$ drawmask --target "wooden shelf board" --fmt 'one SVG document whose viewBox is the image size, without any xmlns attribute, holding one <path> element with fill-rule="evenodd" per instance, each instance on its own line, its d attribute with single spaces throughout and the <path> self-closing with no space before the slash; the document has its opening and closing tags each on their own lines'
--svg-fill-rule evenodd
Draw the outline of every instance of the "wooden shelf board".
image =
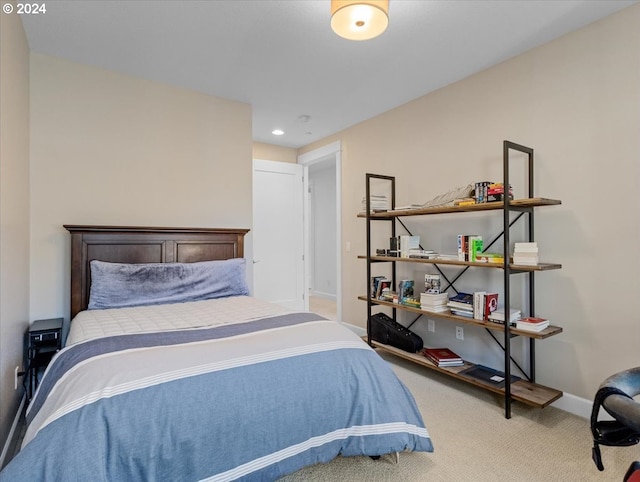
<svg viewBox="0 0 640 482">
<path fill-rule="evenodd" d="M 439 313 L 431 312 L 412 307 L 385 301 L 372 299 L 371 302 L 376 305 L 385 306 L 415 313 L 431 318 L 443 319 L 480 327 L 495 331 L 504 332 L 504 325 L 488 321 L 482 321 L 451 314 L 450 312 Z M 519 330 L 512 326 L 509 330 L 511 334 L 536 339 L 544 339 L 562 333 L 563 329 L 560 327 L 551 325 L 539 332 L 532 332 L 523 330 Z M 364 301 L 368 301 L 367 296 L 359 296 L 358 299 Z"/>
<path fill-rule="evenodd" d="M 470 262 L 446 259 L 435 259 L 409 258 L 386 256 L 371 256 L 370 259 L 373 262 L 403 262 L 444 265 L 463 266 L 472 266 L 485 268 L 504 269 L 504 265 L 500 263 Z M 509 264 L 510 270 L 524 272 L 553 270 L 562 268 L 562 264 L 552 263 L 540 263 L 536 265 L 523 265 Z M 357 255 L 358 259 L 367 259 L 367 255 Z"/>
<path fill-rule="evenodd" d="M 504 203 L 499 201 L 493 202 L 474 204 L 465 206 L 450 206 L 426 208 L 382 211 L 371 213 L 370 218 L 375 219 L 384 219 L 402 216 L 410 216 L 451 213 L 485 211 L 503 209 Z M 537 207 L 543 206 L 560 205 L 562 201 L 558 200 L 545 198 L 526 198 L 509 201 L 509 205 L 515 209 L 519 209 Z M 358 217 L 366 218 L 366 213 L 359 213 Z"/>
<path fill-rule="evenodd" d="M 420 353 L 413 354 L 388 345 L 372 341 L 374 347 L 425 367 L 445 374 L 487 390 L 504 396 L 505 389 L 493 386 L 476 379 L 460 374 L 460 372 L 476 365 L 465 361 L 464 366 L 450 367 L 438 367 Z M 536 383 L 532 383 L 525 380 L 519 380 L 511 384 L 511 399 L 533 406 L 540 408 L 544 408 L 563 396 L 563 392 Z"/>
</svg>

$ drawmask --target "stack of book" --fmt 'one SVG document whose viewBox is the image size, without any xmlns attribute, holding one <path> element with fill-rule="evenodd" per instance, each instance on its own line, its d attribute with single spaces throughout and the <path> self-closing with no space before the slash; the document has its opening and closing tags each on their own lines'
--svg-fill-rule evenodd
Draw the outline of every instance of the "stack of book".
<svg viewBox="0 0 640 482">
<path fill-rule="evenodd" d="M 492 183 L 487 186 L 485 201 L 486 202 L 504 201 L 504 183 Z M 513 189 L 511 185 L 509 187 L 509 199 L 512 200 L 513 198 Z"/>
<path fill-rule="evenodd" d="M 448 293 L 427 293 L 425 292 L 420 294 L 420 309 L 426 311 L 438 313 L 450 311 L 447 305 L 448 299 Z"/>
<path fill-rule="evenodd" d="M 492 202 L 499 201 L 504 201 L 504 183 L 487 181 L 475 182 L 474 199 L 476 203 Z M 509 191 L 509 199 L 513 199 L 513 190 L 511 185 Z"/>
<path fill-rule="evenodd" d="M 473 318 L 473 301 L 474 299 L 473 294 L 460 292 L 453 297 L 449 299 L 447 305 L 452 313 L 456 315 L 463 316 L 469 318 Z"/>
<path fill-rule="evenodd" d="M 539 332 L 543 330 L 549 326 L 549 320 L 547 319 L 536 317 L 524 317 L 526 318 L 521 318 L 516 321 L 516 328 L 522 330 L 526 331 Z"/>
<path fill-rule="evenodd" d="M 513 258 L 513 263 L 517 265 L 537 265 L 539 260 L 538 255 L 538 247 L 536 242 L 517 242 L 514 247 Z"/>
<path fill-rule="evenodd" d="M 505 311 L 504 307 L 497 309 L 490 314 L 488 318 L 489 320 L 497 323 L 504 324 L 505 322 Z M 510 310 L 510 318 L 509 316 L 511 326 L 515 326 L 517 321 L 521 316 L 521 310 L 512 308 Z"/>
<path fill-rule="evenodd" d="M 425 250 L 418 248 L 413 248 L 408 250 L 408 257 L 411 258 L 426 259 L 435 258 L 437 257 L 437 253 L 435 251 L 431 250 Z"/>
<path fill-rule="evenodd" d="M 376 195 L 372 194 L 370 197 L 370 209 L 373 211 L 385 211 L 389 209 L 389 203 L 387 195 Z M 366 213 L 366 195 L 362 200 L 362 210 Z"/>
<path fill-rule="evenodd" d="M 423 351 L 424 356 L 435 364 L 439 367 L 458 366 L 464 365 L 464 362 L 462 358 L 454 352 L 447 348 L 425 348 Z"/>
</svg>

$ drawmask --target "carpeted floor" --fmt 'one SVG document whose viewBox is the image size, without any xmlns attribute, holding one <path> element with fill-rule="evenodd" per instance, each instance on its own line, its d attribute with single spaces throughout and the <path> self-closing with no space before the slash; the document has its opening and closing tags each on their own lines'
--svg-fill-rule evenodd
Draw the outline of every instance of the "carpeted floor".
<svg viewBox="0 0 640 482">
<path fill-rule="evenodd" d="M 408 363 L 391 355 L 383 355 L 393 366 L 398 375 L 413 393 L 421 410 L 435 447 L 434 453 L 401 453 L 399 464 L 395 464 L 395 457 L 387 456 L 375 461 L 367 457 L 339 458 L 329 463 L 308 467 L 281 479 L 281 482 L 316 481 L 374 481 L 491 482 L 553 482 L 598 482 L 621 481 L 631 462 L 640 459 L 640 446 L 620 448 L 602 447 L 605 471 L 599 472 L 591 459 L 592 440 L 588 421 L 553 407 L 542 409 L 533 408 L 517 403 L 512 404 L 512 419 L 505 419 L 502 401 L 500 397 L 465 383 Z"/>
</svg>

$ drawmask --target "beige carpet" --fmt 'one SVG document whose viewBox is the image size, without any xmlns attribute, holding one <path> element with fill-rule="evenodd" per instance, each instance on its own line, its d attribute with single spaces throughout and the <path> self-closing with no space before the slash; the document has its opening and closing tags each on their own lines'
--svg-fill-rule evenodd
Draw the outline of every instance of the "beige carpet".
<svg viewBox="0 0 640 482">
<path fill-rule="evenodd" d="M 284 482 L 305 481 L 399 481 L 404 482 L 417 481 L 452 482 L 473 481 L 509 482 L 520 481 L 571 481 L 590 482 L 621 481 L 631 462 L 640 459 L 640 445 L 620 448 L 602 447 L 605 471 L 599 473 L 591 459 L 592 440 L 588 421 L 552 407 L 541 409 L 533 408 L 517 403 L 512 404 L 512 419 L 505 419 L 502 400 L 497 396 L 465 383 L 408 363 L 391 355 L 384 355 L 415 396 L 436 449 L 433 453 L 400 453 L 400 463 L 396 465 L 394 457 L 386 456 L 376 462 L 367 457 L 338 458 L 329 463 L 308 467 L 281 479 Z"/>
<path fill-rule="evenodd" d="M 337 320 L 337 305 L 336 301 L 316 296 L 309 296 L 309 311 L 316 313 L 330 320 Z"/>
</svg>

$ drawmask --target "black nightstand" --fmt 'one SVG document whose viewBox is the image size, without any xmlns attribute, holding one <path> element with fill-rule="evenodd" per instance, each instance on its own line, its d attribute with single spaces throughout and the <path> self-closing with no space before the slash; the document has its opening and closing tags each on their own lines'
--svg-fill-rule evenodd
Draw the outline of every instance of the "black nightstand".
<svg viewBox="0 0 640 482">
<path fill-rule="evenodd" d="M 55 318 L 53 319 L 37 320 L 32 323 L 27 334 L 27 368 L 25 376 L 27 395 L 27 399 L 30 400 L 34 394 L 38 385 L 40 372 L 45 369 L 57 351 L 61 350 L 61 342 L 63 318 Z"/>
</svg>

